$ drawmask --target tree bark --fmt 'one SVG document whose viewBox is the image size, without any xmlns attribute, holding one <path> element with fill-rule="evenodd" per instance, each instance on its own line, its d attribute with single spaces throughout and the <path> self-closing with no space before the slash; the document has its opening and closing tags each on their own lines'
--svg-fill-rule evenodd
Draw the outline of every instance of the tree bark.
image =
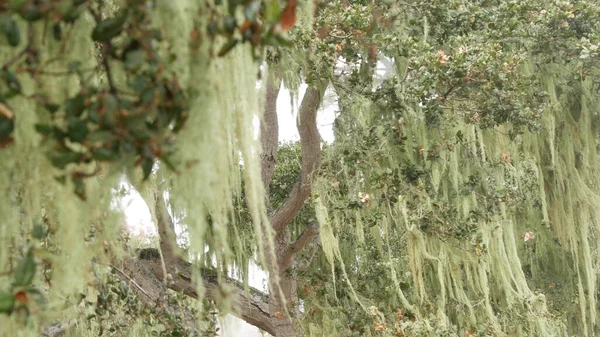
<svg viewBox="0 0 600 337">
<path fill-rule="evenodd" d="M 317 233 L 307 229 L 307 233 L 292 244 L 290 238 L 288 226 L 298 214 L 304 203 L 310 195 L 313 174 L 320 164 L 321 154 L 320 144 L 321 140 L 316 123 L 317 112 L 323 95 L 317 88 L 308 87 L 304 96 L 298 113 L 297 126 L 300 136 L 302 155 L 302 164 L 300 176 L 298 181 L 281 207 L 277 209 L 275 213 L 270 220 L 275 233 L 274 243 L 275 259 L 268 257 L 269 280 L 269 309 L 275 332 L 275 337 L 302 337 L 302 331 L 294 325 L 294 318 L 298 315 L 297 282 L 297 276 L 293 270 L 295 256 L 310 240 Z M 266 185 L 269 181 L 263 181 Z"/>
<path fill-rule="evenodd" d="M 300 136 L 300 140 L 302 148 L 302 166 L 299 180 L 293 188 L 290 194 L 282 206 L 277 210 L 271 219 L 271 224 L 275 231 L 279 231 L 288 226 L 291 221 L 295 218 L 306 200 L 310 194 L 312 178 L 312 174 L 316 171 L 320 163 L 321 157 L 321 140 L 316 123 L 317 112 L 323 95 L 318 88 L 312 87 L 308 87 L 304 96 L 298 113 L 297 126 Z"/>
<path fill-rule="evenodd" d="M 291 269 L 283 265 L 282 258 L 286 256 L 290 245 L 289 238 L 289 231 L 287 227 L 277 233 L 274 239 L 274 244 L 277 261 L 269 261 L 269 310 L 276 337 L 284 337 L 301 336 L 301 332 L 294 329 L 293 319 L 297 316 L 297 280 L 296 276 Z M 293 255 L 290 260 L 293 264 Z"/>
</svg>

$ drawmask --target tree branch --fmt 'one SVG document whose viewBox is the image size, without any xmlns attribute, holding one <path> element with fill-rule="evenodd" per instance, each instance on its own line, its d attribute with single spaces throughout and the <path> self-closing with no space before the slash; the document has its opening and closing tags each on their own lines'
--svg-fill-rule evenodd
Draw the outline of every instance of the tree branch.
<svg viewBox="0 0 600 337">
<path fill-rule="evenodd" d="M 273 324 L 270 317 L 268 309 L 268 296 L 256 289 L 250 287 L 249 291 L 245 291 L 243 283 L 228 277 L 221 278 L 221 281 L 234 286 L 236 295 L 233 304 L 234 310 L 233 314 L 239 318 L 275 336 Z M 199 297 L 192 279 L 192 264 L 182 259 L 178 258 L 176 261 L 171 260 L 167 265 L 168 272 L 173 278 L 168 287 L 173 290 L 179 292 L 196 299 Z M 162 268 L 158 251 L 152 248 L 143 250 L 140 254 L 139 262 L 154 278 L 159 279 L 162 277 Z M 200 274 L 206 293 L 206 298 L 213 300 L 217 298 L 219 290 L 219 281 L 216 272 L 205 268 L 200 270 Z M 130 277 L 139 283 L 139 273 Z"/>
<path fill-rule="evenodd" d="M 319 166 L 321 158 L 321 150 L 320 146 L 321 140 L 317 127 L 316 122 L 317 111 L 323 95 L 320 90 L 314 87 L 308 87 L 301 104 L 298 115 L 297 126 L 299 132 L 302 149 L 302 166 L 299 181 L 293 188 L 290 194 L 284 203 L 275 213 L 271 218 L 271 224 L 276 232 L 280 231 L 284 228 L 296 217 L 304 202 L 310 194 L 311 184 L 311 176 Z"/>
<path fill-rule="evenodd" d="M 158 298 L 161 288 L 164 288 L 164 283 L 160 282 L 164 277 L 163 266 L 160 253 L 162 252 L 166 273 L 171 275 L 171 280 L 167 286 L 171 289 L 197 299 L 199 295 L 193 281 L 192 264 L 180 257 L 174 250 L 177 246 L 173 220 L 168 213 L 164 198 L 160 191 L 155 193 L 157 226 L 160 238 L 160 252 L 156 249 L 151 248 L 140 251 L 139 258 L 135 263 L 129 262 L 122 270 L 152 297 Z M 243 283 L 228 277 L 218 278 L 216 272 L 207 268 L 199 270 L 206 293 L 206 298 L 216 301 L 219 290 L 219 281 L 235 286 L 236 294 L 233 305 L 235 315 L 241 319 L 271 334 L 275 335 L 268 308 L 268 296 L 251 287 L 247 293 Z"/>
<path fill-rule="evenodd" d="M 273 74 L 273 72 L 269 72 L 266 81 L 266 95 L 264 115 L 260 125 L 262 157 L 261 168 L 262 180 L 265 190 L 265 195 L 269 196 L 269 187 L 272 176 L 274 172 L 278 154 L 278 119 L 276 105 L 281 83 L 280 79 Z"/>
<path fill-rule="evenodd" d="M 280 268 L 286 268 L 290 266 L 294 256 L 301 250 L 310 242 L 311 242 L 315 235 L 317 235 L 319 231 L 319 226 L 317 222 L 313 222 L 308 224 L 302 234 L 297 238 L 295 242 L 290 245 L 286 253 L 282 257 L 280 261 Z"/>
</svg>

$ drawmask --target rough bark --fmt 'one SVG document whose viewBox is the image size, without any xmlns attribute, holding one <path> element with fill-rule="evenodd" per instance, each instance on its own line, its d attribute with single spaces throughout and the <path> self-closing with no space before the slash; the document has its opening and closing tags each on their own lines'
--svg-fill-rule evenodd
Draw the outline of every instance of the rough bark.
<svg viewBox="0 0 600 337">
<path fill-rule="evenodd" d="M 271 334 L 276 335 L 268 311 L 268 296 L 258 290 L 251 287 L 246 291 L 242 283 L 228 277 L 223 277 L 219 280 L 215 271 L 208 269 L 200 269 L 200 275 L 205 291 L 206 298 L 215 300 L 219 286 L 219 282 L 225 282 L 236 288 L 233 306 L 234 310 L 233 314 L 245 321 Z M 157 249 L 146 249 L 141 251 L 139 259 L 132 259 L 125 262 L 124 270 L 136 283 L 145 282 L 152 279 L 158 280 L 162 277 L 162 266 Z M 167 286 L 172 290 L 181 292 L 193 298 L 199 297 L 192 279 L 192 264 L 180 258 L 166 260 L 167 271 L 171 276 L 172 282 Z M 142 285 L 144 290 L 159 294 L 164 286 L 161 282 Z"/>
<path fill-rule="evenodd" d="M 288 268 L 283 265 L 281 259 L 288 252 L 289 246 L 289 231 L 287 227 L 276 233 L 274 240 L 274 245 L 277 262 L 269 261 L 268 265 L 269 269 L 269 306 L 270 316 L 273 323 L 276 337 L 282 337 L 301 336 L 300 332 L 295 331 L 293 319 L 297 312 L 297 279 L 295 274 Z M 289 260 L 292 264 L 295 256 L 291 255 Z"/>
<path fill-rule="evenodd" d="M 306 228 L 293 244 L 288 247 L 287 251 L 283 252 L 281 257 L 280 264 L 283 268 L 287 268 L 291 266 L 295 255 L 299 252 L 312 241 L 319 231 L 319 227 L 318 223 L 314 222 L 307 225 Z"/>
</svg>

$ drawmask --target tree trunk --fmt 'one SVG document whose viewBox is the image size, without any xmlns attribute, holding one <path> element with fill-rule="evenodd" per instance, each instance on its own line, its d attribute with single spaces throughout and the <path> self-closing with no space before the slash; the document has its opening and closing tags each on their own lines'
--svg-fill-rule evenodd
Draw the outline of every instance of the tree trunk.
<svg viewBox="0 0 600 337">
<path fill-rule="evenodd" d="M 273 261 L 269 261 L 270 274 L 272 275 L 276 272 L 279 277 L 278 284 L 276 278 L 272 276 L 269 277 L 269 309 L 271 318 L 276 336 L 274 337 L 298 337 L 302 336 L 300 329 L 294 328 L 293 319 L 298 313 L 297 288 L 297 281 L 295 273 L 284 263 L 283 259 L 290 247 L 289 230 L 286 228 L 277 233 L 274 239 L 275 251 L 277 259 L 277 270 L 272 269 Z"/>
</svg>

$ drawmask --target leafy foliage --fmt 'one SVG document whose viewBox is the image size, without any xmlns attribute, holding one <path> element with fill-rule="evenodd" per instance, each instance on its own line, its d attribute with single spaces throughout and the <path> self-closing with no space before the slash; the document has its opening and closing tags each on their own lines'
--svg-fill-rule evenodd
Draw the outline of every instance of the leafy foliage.
<svg viewBox="0 0 600 337">
<path fill-rule="evenodd" d="M 48 156 L 53 166 L 61 170 L 71 166 L 76 168 L 57 177 L 58 181 L 72 180 L 76 192 L 82 199 L 86 198 L 84 179 L 99 174 L 101 163 L 122 162 L 142 168 L 144 179 L 149 176 L 156 161 L 160 160 L 172 170 L 177 170 L 171 158 L 174 152 L 175 138 L 189 117 L 190 101 L 196 94 L 182 87 L 176 74 L 168 70 L 178 58 L 151 17 L 156 5 L 154 1 L 125 1 L 108 9 L 104 1 L 77 0 L 63 0 L 47 2 L 18 0 L 3 4 L 0 26 L 9 46 L 18 51 L 2 65 L 0 99 L 0 142 L 5 147 L 13 141 L 12 134 L 16 117 L 7 101 L 17 95 L 23 95 L 19 77 L 61 76 L 77 78 L 81 88 L 62 102 L 41 92 L 28 96 L 48 111 L 48 122 L 36 124 L 36 131 L 51 143 Z M 226 15 L 221 9 L 226 6 L 219 1 L 210 7 L 210 23 L 204 29 L 196 28 L 190 33 L 189 43 L 194 48 L 199 48 L 204 35 L 208 34 L 213 40 L 220 35 L 229 39 L 217 54 L 222 57 L 237 44 L 239 34 L 242 42 L 249 42 L 256 53 L 266 46 L 278 46 L 286 43 L 282 36 L 281 21 L 296 12 L 279 7 L 279 1 L 228 2 Z M 94 18 L 95 24 L 88 41 L 97 47 L 98 66 L 86 68 L 78 61 L 67 63 L 67 69 L 53 70 L 56 55 L 37 44 L 35 37 L 37 27 L 40 23 L 52 29 L 42 29 L 43 39 L 53 39 L 64 48 L 69 46 L 69 33 L 87 14 Z M 243 9 L 245 20 L 239 24 L 234 14 Z M 93 75 L 106 77 L 106 83 L 98 84 Z M 25 25 L 27 34 L 20 33 Z"/>
</svg>

